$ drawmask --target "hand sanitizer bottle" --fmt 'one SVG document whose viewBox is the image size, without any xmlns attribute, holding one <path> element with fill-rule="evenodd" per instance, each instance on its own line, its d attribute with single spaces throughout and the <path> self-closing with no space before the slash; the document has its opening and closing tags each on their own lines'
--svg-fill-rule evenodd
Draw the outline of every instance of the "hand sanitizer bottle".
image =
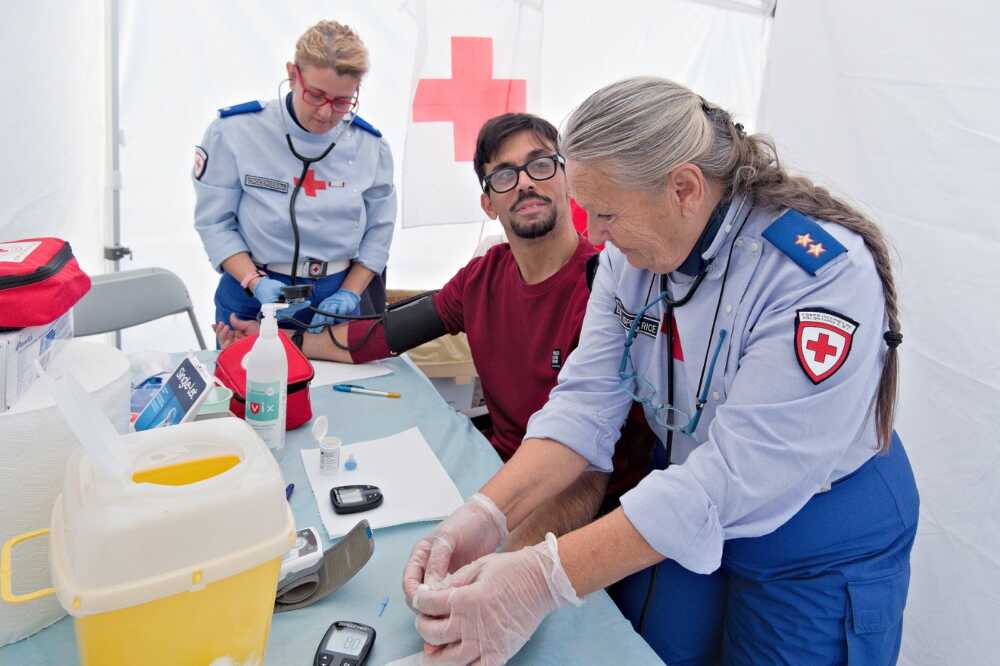
<svg viewBox="0 0 1000 666">
<path fill-rule="evenodd" d="M 279 338 L 275 311 L 288 305 L 280 303 L 264 303 L 262 307 L 263 318 L 258 338 L 244 360 L 246 371 L 246 404 L 245 417 L 248 424 L 255 430 L 277 459 L 281 459 L 285 446 L 287 386 L 287 358 L 283 343 Z"/>
</svg>

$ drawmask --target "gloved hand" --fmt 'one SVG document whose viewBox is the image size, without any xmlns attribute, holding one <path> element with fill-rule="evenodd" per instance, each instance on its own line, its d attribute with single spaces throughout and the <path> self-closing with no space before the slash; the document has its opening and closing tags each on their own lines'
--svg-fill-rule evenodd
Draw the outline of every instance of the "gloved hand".
<svg viewBox="0 0 1000 666">
<path fill-rule="evenodd" d="M 423 655 L 423 666 L 462 666 L 472 663 L 488 666 L 499 666 L 512 657 L 532 635 L 547 614 L 567 604 L 579 606 L 581 602 L 561 565 L 555 536 L 548 532 L 545 541 L 512 553 L 490 554 L 462 568 L 439 583 L 419 586 L 413 600 L 414 608 L 421 613 L 415 621 L 417 630 L 427 643 L 444 648 Z"/>
<path fill-rule="evenodd" d="M 506 517 L 487 496 L 477 493 L 438 525 L 436 529 L 417 543 L 413 549 L 404 571 L 403 588 L 407 603 L 413 608 L 412 600 L 417 587 L 426 582 L 439 582 L 449 573 L 495 550 L 508 535 Z"/>
<path fill-rule="evenodd" d="M 350 290 L 342 288 L 322 301 L 318 307 L 321 311 L 337 315 L 345 315 L 358 314 L 360 307 L 360 296 Z M 311 320 L 309 328 L 310 332 L 318 332 L 322 326 L 339 322 L 337 318 L 316 313 Z"/>
<path fill-rule="evenodd" d="M 282 289 L 285 285 L 279 281 L 269 277 L 261 277 L 256 283 L 253 288 L 253 296 L 261 303 L 273 303 L 278 301 L 282 295 Z"/>
</svg>

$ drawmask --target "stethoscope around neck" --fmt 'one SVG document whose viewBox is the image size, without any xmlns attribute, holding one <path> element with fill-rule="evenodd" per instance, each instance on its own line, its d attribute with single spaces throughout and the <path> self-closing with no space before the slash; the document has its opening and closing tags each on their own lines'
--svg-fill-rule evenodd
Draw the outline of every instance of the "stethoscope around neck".
<svg viewBox="0 0 1000 666">
<path fill-rule="evenodd" d="M 297 285 L 296 281 L 300 250 L 300 237 L 295 210 L 295 206 L 298 196 L 307 177 L 310 167 L 326 158 L 336 145 L 341 135 L 354 121 L 357 114 L 352 109 L 350 121 L 346 125 L 342 124 L 334 138 L 322 152 L 313 156 L 302 155 L 296 148 L 293 142 L 285 114 L 286 99 L 282 95 L 282 88 L 285 82 L 290 80 L 286 79 L 279 83 L 278 96 L 279 111 L 285 131 L 286 142 L 292 155 L 302 163 L 302 171 L 292 190 L 289 202 L 289 218 L 293 234 L 293 250 L 292 271 L 290 277 L 290 285 L 283 290 L 286 300 L 290 301 L 307 299 L 313 285 Z"/>
<path fill-rule="evenodd" d="M 697 390 L 694 414 L 688 417 L 687 413 L 673 406 L 674 399 L 673 392 L 673 355 L 674 333 L 673 310 L 682 307 L 690 302 L 707 276 L 713 264 L 714 258 L 706 261 L 684 295 L 676 299 L 671 297 L 669 287 L 669 274 L 661 274 L 660 279 L 660 292 L 657 298 L 643 307 L 635 316 L 629 327 L 619 368 L 619 380 L 626 386 L 633 381 L 649 383 L 637 372 L 630 375 L 627 371 L 631 347 L 646 312 L 661 303 L 665 305 L 662 316 L 667 340 L 668 392 L 666 404 L 652 404 L 650 398 L 643 398 L 628 391 L 633 399 L 652 408 L 657 422 L 668 430 L 668 435 L 677 430 L 691 436 L 697 429 L 704 407 L 707 402 L 716 364 L 728 334 L 727 329 L 720 329 L 717 341 L 713 349 L 710 343 L 706 348 Z M 729 271 L 732 264 L 733 242 L 730 246 L 709 334 L 710 341 L 714 336 Z M 752 213 L 752 206 L 743 218 L 734 236 L 738 236 Z M 745 197 L 733 217 L 738 218 L 746 201 Z M 669 444 L 672 437 L 668 437 L 668 461 L 670 456 Z M 682 416 L 679 423 L 674 423 L 676 416 Z"/>
</svg>

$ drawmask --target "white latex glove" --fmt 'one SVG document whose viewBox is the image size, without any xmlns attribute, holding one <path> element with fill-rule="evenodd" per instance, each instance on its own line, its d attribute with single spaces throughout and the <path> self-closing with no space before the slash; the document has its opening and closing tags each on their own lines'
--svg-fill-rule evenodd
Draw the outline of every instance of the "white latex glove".
<svg viewBox="0 0 1000 666">
<path fill-rule="evenodd" d="M 545 541 L 515 552 L 488 555 L 462 568 L 439 583 L 419 586 L 413 600 L 414 608 L 420 613 L 415 622 L 417 630 L 428 644 L 446 647 L 423 655 L 424 666 L 466 666 L 470 664 L 497 666 L 503 664 L 517 652 L 531 636 L 548 613 L 567 604 L 578 606 L 582 603 L 565 573 L 559 558 L 556 537 L 548 532 Z"/>
<path fill-rule="evenodd" d="M 407 603 L 412 607 L 412 599 L 417 587 L 424 583 L 439 582 L 449 573 L 487 554 L 494 552 L 508 534 L 506 517 L 487 496 L 477 493 L 438 525 L 436 529 L 414 546 L 404 571 L 403 588 Z"/>
</svg>

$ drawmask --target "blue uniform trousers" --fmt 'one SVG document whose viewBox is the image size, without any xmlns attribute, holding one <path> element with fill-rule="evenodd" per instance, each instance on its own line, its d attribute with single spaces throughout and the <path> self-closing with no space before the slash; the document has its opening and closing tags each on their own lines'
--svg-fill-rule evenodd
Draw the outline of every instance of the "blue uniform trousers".
<svg viewBox="0 0 1000 666">
<path fill-rule="evenodd" d="M 642 636 L 670 666 L 690 666 L 706 664 L 749 665 L 779 664 L 804 665 L 848 664 L 875 665 L 895 664 L 898 655 L 910 572 L 909 558 L 917 523 L 919 500 L 909 461 L 896 434 L 888 453 L 875 456 L 853 473 L 833 484 L 831 490 L 815 495 L 797 514 L 770 535 L 730 540 L 725 543 L 721 568 L 709 576 L 692 573 L 669 559 L 658 565 L 653 592 L 649 599 Z M 652 567 L 624 579 L 608 590 L 637 631 L 651 577 Z"/>
</svg>

